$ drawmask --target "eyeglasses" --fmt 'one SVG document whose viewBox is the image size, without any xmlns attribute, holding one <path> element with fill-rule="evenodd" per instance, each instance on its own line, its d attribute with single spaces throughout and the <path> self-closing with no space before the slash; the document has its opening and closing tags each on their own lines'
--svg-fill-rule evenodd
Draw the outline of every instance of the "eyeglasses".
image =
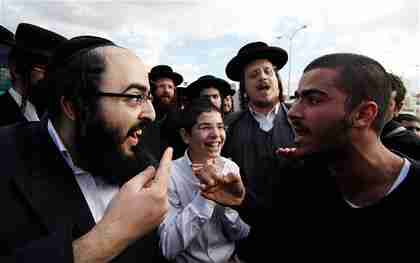
<svg viewBox="0 0 420 263">
<path fill-rule="evenodd" d="M 116 93 L 104 92 L 97 92 L 96 91 L 95 96 L 97 96 L 114 97 L 125 98 L 130 102 L 140 105 L 148 100 L 152 100 L 153 98 L 152 94 L 149 92 L 146 94 L 140 94 L 136 95 L 132 94 Z"/>
</svg>

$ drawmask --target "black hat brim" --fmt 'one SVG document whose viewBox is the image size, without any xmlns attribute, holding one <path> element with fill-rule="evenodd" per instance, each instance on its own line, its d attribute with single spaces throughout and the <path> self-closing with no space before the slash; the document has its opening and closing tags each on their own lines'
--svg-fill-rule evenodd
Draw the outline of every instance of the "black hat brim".
<svg viewBox="0 0 420 263">
<path fill-rule="evenodd" d="M 150 74 L 150 80 L 152 81 L 156 81 L 159 79 L 163 78 L 167 78 L 172 79 L 175 85 L 176 86 L 180 85 L 183 81 L 183 77 L 179 74 L 175 72 L 160 72 L 155 74 L 151 73 Z"/>
<path fill-rule="evenodd" d="M 229 83 L 221 79 L 215 78 L 211 78 L 213 79 L 199 79 L 190 84 L 187 88 L 188 90 L 188 96 L 192 98 L 195 98 L 199 96 L 201 91 L 206 88 L 213 87 L 219 90 L 221 96 L 226 97 L 224 96 L 230 95 L 231 88 Z"/>
<path fill-rule="evenodd" d="M 2 44 L 10 47 L 14 47 L 16 44 L 17 43 L 13 40 L 3 39 L 4 40 L 0 40 L 0 44 Z"/>
<path fill-rule="evenodd" d="M 275 47 L 264 47 L 262 48 L 258 48 L 248 52 L 241 53 L 236 56 L 227 64 L 226 69 L 226 74 L 228 78 L 235 81 L 239 81 L 241 77 L 242 72 L 245 66 L 251 62 L 257 59 L 268 59 L 278 70 L 282 68 L 287 62 L 288 58 L 287 52 L 281 48 Z"/>
</svg>

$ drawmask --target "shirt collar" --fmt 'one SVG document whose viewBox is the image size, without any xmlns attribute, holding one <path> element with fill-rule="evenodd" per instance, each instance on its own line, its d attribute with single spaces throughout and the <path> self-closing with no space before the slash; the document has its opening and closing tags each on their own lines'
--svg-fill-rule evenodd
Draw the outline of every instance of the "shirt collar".
<svg viewBox="0 0 420 263">
<path fill-rule="evenodd" d="M 19 106 L 21 106 L 22 102 L 22 98 L 21 94 L 17 92 L 14 88 L 9 88 L 8 91 L 9 93 L 18 105 Z"/>
<path fill-rule="evenodd" d="M 271 111 L 267 114 L 260 113 L 254 110 L 250 103 L 249 105 L 248 105 L 250 113 L 255 117 L 263 117 L 267 118 L 268 117 L 277 115 L 278 112 L 280 107 L 280 102 L 278 102 Z"/>
<path fill-rule="evenodd" d="M 49 119 L 48 121 L 48 131 L 53 141 L 66 161 L 67 163 L 70 167 L 75 175 L 79 175 L 80 174 L 85 173 L 85 171 L 75 165 L 69 152 L 62 141 L 52 123 Z"/>
</svg>

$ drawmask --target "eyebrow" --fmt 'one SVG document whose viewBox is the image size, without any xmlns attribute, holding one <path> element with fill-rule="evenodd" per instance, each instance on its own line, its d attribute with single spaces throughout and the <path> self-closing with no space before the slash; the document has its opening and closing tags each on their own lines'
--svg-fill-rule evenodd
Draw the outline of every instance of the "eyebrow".
<svg viewBox="0 0 420 263">
<path fill-rule="evenodd" d="M 143 92 L 147 92 L 148 89 L 147 86 L 135 83 L 136 84 L 131 84 L 125 89 L 124 89 L 122 93 L 125 93 L 130 90 L 135 89 Z"/>
<path fill-rule="evenodd" d="M 201 123 L 197 123 L 198 126 L 207 125 L 211 125 L 214 123 L 210 122 L 203 122 Z M 221 121 L 222 122 L 217 122 L 215 123 L 216 125 L 223 124 L 221 125 L 225 124 Z"/>
<path fill-rule="evenodd" d="M 295 93 L 295 97 L 305 97 L 313 95 L 317 95 L 326 96 L 328 97 L 328 94 L 325 92 L 321 90 L 317 89 L 307 89 L 300 92 L 300 93 L 296 91 Z"/>
</svg>

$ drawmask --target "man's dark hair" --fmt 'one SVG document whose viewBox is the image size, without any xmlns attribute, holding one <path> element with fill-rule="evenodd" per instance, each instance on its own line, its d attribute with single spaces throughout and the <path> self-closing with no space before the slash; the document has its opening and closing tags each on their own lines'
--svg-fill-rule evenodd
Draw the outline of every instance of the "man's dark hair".
<svg viewBox="0 0 420 263">
<path fill-rule="evenodd" d="M 202 113 L 209 112 L 219 112 L 223 117 L 221 110 L 212 104 L 209 98 L 203 97 L 198 97 L 200 98 L 193 99 L 191 103 L 187 108 L 185 108 L 182 114 L 182 119 L 180 122 L 180 128 L 184 128 L 185 129 L 187 133 L 191 134 L 191 130 L 193 126 L 197 123 L 197 120 Z"/>
<path fill-rule="evenodd" d="M 102 53 L 97 48 L 89 50 L 83 50 L 73 55 L 64 62 L 54 66 L 48 70 L 46 78 L 48 97 L 49 95 L 48 106 L 48 111 L 51 119 L 55 122 L 62 112 L 60 100 L 62 96 L 72 102 L 76 106 L 76 110 L 82 123 L 91 118 L 95 113 L 97 109 L 97 97 L 95 95 L 99 88 L 99 83 L 101 79 L 102 75 L 105 71 L 105 59 Z"/>
<path fill-rule="evenodd" d="M 391 83 L 391 87 L 392 91 L 396 91 L 396 94 L 395 101 L 398 107 L 401 108 L 406 95 L 407 90 L 403 82 L 400 77 L 392 73 L 389 73 L 389 78 Z"/>
<path fill-rule="evenodd" d="M 388 74 L 380 63 L 368 57 L 356 54 L 346 53 L 337 53 L 323 56 L 312 61 L 304 70 L 305 73 L 314 69 L 323 68 L 334 69 L 338 73 L 336 81 L 336 87 L 343 90 L 348 96 L 346 106 L 348 112 L 350 112 L 364 101 L 374 101 L 378 106 L 378 113 L 372 125 L 377 134 L 380 134 L 385 124 L 385 117 L 391 93 L 391 87 Z"/>
<path fill-rule="evenodd" d="M 241 77 L 239 85 L 239 94 L 240 108 L 243 110 L 247 109 L 249 100 L 248 96 L 246 95 L 245 84 L 245 72 L 243 71 L 241 75 Z M 274 67 L 275 76 L 276 76 L 278 82 L 279 92 L 279 101 L 282 102 L 284 101 L 283 88 L 279 73 L 278 74 L 278 70 Z"/>
</svg>

